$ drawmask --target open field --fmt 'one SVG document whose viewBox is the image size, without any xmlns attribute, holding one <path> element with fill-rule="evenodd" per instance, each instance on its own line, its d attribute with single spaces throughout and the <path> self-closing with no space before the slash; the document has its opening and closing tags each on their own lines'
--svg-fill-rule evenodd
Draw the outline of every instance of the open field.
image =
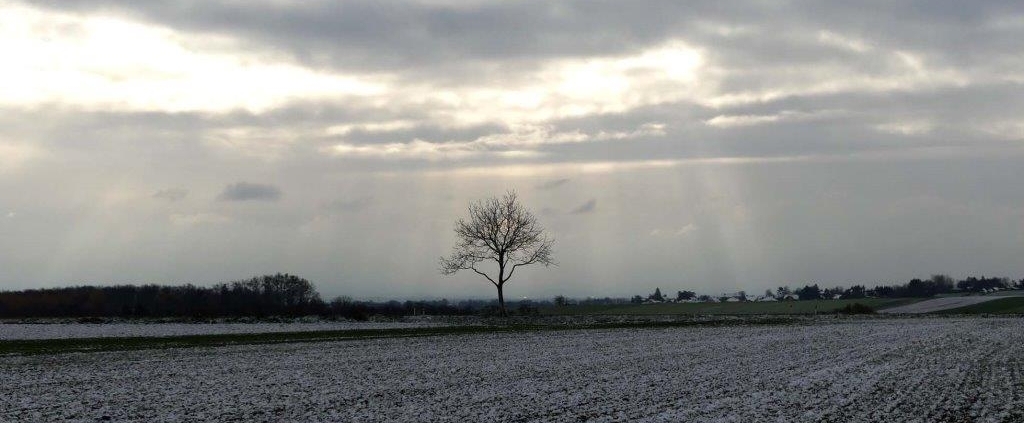
<svg viewBox="0 0 1024 423">
<path fill-rule="evenodd" d="M 1016 296 L 1012 297 L 1004 296 L 1005 297 L 995 298 L 990 301 L 942 311 L 939 313 L 948 314 L 1020 314 L 1024 315 L 1024 296 Z"/>
<path fill-rule="evenodd" d="M 921 300 L 910 298 L 865 298 L 867 299 L 763 302 L 668 303 L 656 304 L 579 305 L 543 307 L 541 313 L 547 315 L 647 315 L 670 314 L 708 315 L 725 315 L 804 314 L 829 313 L 855 303 L 859 303 L 877 309 L 909 304 Z"/>
<path fill-rule="evenodd" d="M 0 324 L 0 341 L 12 340 L 85 338 L 165 337 L 180 336 L 270 333 L 355 330 L 398 329 L 445 326 L 445 323 L 425 321 L 419 322 L 374 322 L 322 321 L 309 323 L 126 323 L 12 323 Z"/>
<path fill-rule="evenodd" d="M 819 324 L 509 332 L 268 345 L 0 357 L 0 421 L 54 421 L 91 422 L 101 420 L 147 422 L 192 421 L 602 421 L 773 422 L 964 421 L 985 422 L 1024 421 L 1024 319 L 856 319 L 823 321 Z"/>
<path fill-rule="evenodd" d="M 939 312 L 950 313 L 970 314 L 985 313 L 986 308 L 983 304 L 990 302 L 996 302 L 1000 304 L 1019 304 L 1018 299 L 1024 295 L 1016 290 L 1002 295 L 953 296 L 930 299 L 896 307 L 890 308 L 880 311 L 884 313 L 895 313 L 918 314 Z"/>
</svg>

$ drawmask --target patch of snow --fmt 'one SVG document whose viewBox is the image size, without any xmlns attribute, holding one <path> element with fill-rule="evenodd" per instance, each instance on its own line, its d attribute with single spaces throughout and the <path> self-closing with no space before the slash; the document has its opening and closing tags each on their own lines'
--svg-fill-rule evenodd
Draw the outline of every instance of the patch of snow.
<svg viewBox="0 0 1024 423">
<path fill-rule="evenodd" d="M 1024 421 L 1024 398 L 1018 389 L 1024 368 L 1024 319 L 869 319 L 806 325 L 516 332 L 413 338 L 372 339 L 336 342 L 0 357 L 0 421 L 174 421 L 362 421 L 552 421 L 729 422 Z"/>
</svg>

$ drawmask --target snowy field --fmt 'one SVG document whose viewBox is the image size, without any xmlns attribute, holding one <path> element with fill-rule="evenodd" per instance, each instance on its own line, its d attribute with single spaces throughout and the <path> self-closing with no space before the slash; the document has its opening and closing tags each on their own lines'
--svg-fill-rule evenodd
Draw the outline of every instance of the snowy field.
<svg viewBox="0 0 1024 423">
<path fill-rule="evenodd" d="M 236 422 L 555 421 L 740 422 L 1024 422 L 1024 319 L 906 319 L 833 322 L 810 325 L 561 331 L 382 339 L 321 343 L 223 347 L 0 358 L 0 421 Z"/>
<path fill-rule="evenodd" d="M 0 340 L 87 338 L 112 337 L 149 337 L 195 335 L 289 332 L 365 329 L 389 329 L 443 326 L 445 324 L 433 322 L 339 322 L 324 321 L 308 323 L 131 323 L 63 323 L 29 324 L 20 323 L 0 324 Z"/>
<path fill-rule="evenodd" d="M 961 296 L 937 298 L 918 302 L 902 306 L 885 309 L 878 311 L 882 313 L 896 314 L 900 313 L 911 314 L 920 314 L 953 309 L 1010 297 L 1024 296 L 1024 293 L 1015 291 L 1005 293 L 992 295 L 979 296 Z"/>
</svg>

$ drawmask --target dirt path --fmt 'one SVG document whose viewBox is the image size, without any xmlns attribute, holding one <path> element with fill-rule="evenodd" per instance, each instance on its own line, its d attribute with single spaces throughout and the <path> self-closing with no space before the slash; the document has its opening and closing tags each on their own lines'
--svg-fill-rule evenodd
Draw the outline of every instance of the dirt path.
<svg viewBox="0 0 1024 423">
<path fill-rule="evenodd" d="M 915 314 L 928 313 L 945 310 L 963 307 L 976 304 L 1013 296 L 1024 296 L 1024 293 L 1016 292 L 999 294 L 970 296 L 936 298 L 902 306 L 879 310 L 880 313 L 903 314 Z"/>
</svg>

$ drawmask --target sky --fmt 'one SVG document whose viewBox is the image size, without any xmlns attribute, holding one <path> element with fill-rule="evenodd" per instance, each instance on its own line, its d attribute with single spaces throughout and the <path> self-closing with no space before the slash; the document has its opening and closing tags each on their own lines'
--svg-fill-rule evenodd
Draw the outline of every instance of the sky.
<svg viewBox="0 0 1024 423">
<path fill-rule="evenodd" d="M 814 283 L 828 286 L 901 282 L 934 274 L 1024 277 L 1024 9 L 1019 1 L 742 2 L 485 0 L 347 1 L 0 1 L 0 259 L 0 290 L 87 284 L 207 284 L 284 271 L 311 279 L 323 295 L 363 298 L 489 298 L 495 289 L 475 273 L 441 276 L 437 260 L 454 246 L 453 226 L 470 202 L 515 190 L 552 236 L 557 266 L 525 268 L 505 287 L 508 298 L 601 297 L 687 289 L 710 294 Z"/>
</svg>

